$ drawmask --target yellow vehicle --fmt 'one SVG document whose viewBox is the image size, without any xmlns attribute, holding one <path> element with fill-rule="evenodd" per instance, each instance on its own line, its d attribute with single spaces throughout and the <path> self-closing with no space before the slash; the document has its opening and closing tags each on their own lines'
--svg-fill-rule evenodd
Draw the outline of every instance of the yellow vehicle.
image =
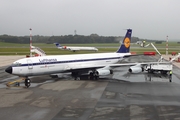
<svg viewBox="0 0 180 120">
<path fill-rule="evenodd" d="M 16 86 L 14 87 L 19 87 L 20 86 L 20 82 L 24 81 L 24 79 L 22 77 L 21 79 L 15 80 L 7 83 L 6 86 L 9 87 Z"/>
</svg>

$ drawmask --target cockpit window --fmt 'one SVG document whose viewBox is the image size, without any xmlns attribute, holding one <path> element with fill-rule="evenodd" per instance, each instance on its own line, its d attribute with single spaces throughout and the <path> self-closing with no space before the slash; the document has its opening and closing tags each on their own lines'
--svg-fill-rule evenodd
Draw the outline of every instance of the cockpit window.
<svg viewBox="0 0 180 120">
<path fill-rule="evenodd" d="M 17 62 L 16 62 L 11 65 L 13 66 L 21 66 L 21 63 Z"/>
</svg>

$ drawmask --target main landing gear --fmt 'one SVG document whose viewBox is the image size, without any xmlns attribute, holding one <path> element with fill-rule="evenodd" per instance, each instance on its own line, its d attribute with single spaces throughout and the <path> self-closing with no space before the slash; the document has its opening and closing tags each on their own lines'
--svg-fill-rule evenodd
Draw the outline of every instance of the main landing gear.
<svg viewBox="0 0 180 120">
<path fill-rule="evenodd" d="M 99 79 L 99 75 L 98 71 L 94 71 L 90 72 L 89 76 L 90 80 L 98 80 Z"/>
<path fill-rule="evenodd" d="M 84 75 L 78 72 L 72 72 L 71 76 L 72 75 L 73 78 L 74 76 L 74 80 L 88 79 L 93 80 L 98 80 L 99 79 L 99 75 L 98 71 L 92 71 L 90 72 L 88 73 L 90 74 L 86 74 Z"/>
<path fill-rule="evenodd" d="M 31 81 L 28 77 L 24 77 L 26 78 L 23 78 L 9 82 L 5 85 L 8 87 L 13 87 L 11 86 L 15 87 L 19 87 L 21 82 L 24 81 L 24 83 L 27 88 L 30 87 L 31 83 Z"/>
</svg>

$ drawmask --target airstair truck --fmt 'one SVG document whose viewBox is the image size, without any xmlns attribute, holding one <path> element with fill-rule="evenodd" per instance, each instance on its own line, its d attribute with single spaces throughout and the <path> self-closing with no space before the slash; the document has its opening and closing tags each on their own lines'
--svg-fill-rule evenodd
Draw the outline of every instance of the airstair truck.
<svg viewBox="0 0 180 120">
<path fill-rule="evenodd" d="M 149 72 L 147 73 L 161 72 L 162 74 L 166 74 L 170 72 L 173 68 L 173 67 L 172 63 L 164 63 L 158 64 L 159 63 L 155 64 L 151 64 L 147 66 L 146 66 L 145 70 Z"/>
<path fill-rule="evenodd" d="M 151 43 L 151 44 L 156 51 L 161 57 L 158 61 L 160 63 L 155 64 L 151 64 L 147 66 L 146 66 L 145 70 L 149 72 L 150 73 L 157 72 L 161 72 L 162 74 L 166 74 L 170 72 L 171 70 L 172 72 L 173 67 L 173 63 L 172 65 L 173 60 L 173 58 L 171 62 L 170 60 L 169 63 L 165 62 L 167 63 L 163 63 L 163 59 L 164 59 L 160 53 L 155 46 Z"/>
</svg>

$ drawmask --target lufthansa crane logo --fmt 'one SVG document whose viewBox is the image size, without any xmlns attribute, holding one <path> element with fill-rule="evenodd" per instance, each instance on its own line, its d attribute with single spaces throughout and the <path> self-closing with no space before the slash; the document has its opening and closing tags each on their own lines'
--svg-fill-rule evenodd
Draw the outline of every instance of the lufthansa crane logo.
<svg viewBox="0 0 180 120">
<path fill-rule="evenodd" d="M 129 38 L 125 38 L 124 43 L 125 47 L 128 48 L 129 48 L 130 44 L 130 39 Z"/>
</svg>

